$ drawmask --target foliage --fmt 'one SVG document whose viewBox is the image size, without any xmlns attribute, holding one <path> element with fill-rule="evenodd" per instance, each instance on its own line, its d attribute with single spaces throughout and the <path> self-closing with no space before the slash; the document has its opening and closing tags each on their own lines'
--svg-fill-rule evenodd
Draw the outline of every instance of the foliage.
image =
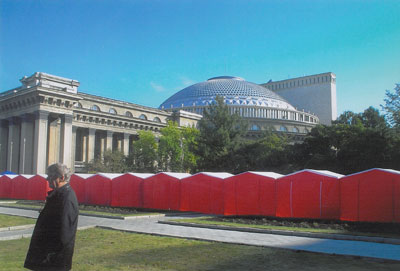
<svg viewBox="0 0 400 271">
<path fill-rule="evenodd" d="M 222 97 L 216 97 L 216 103 L 211 104 L 204 112 L 203 118 L 198 122 L 199 128 L 198 145 L 195 153 L 199 156 L 198 165 L 198 169 L 202 171 L 225 171 L 229 172 L 235 170 L 233 166 L 234 156 L 235 151 L 239 148 L 243 142 L 243 139 L 247 131 L 247 123 L 237 114 L 230 114 L 229 109 L 224 102 Z"/>
<path fill-rule="evenodd" d="M 158 150 L 158 170 L 164 171 L 183 172 L 181 171 L 189 172 L 194 170 L 196 165 L 197 157 L 193 152 L 197 144 L 196 140 L 198 133 L 197 129 L 190 127 L 179 128 L 176 122 L 169 121 L 168 126 L 160 130 L 162 135 L 160 138 Z"/>
<path fill-rule="evenodd" d="M 359 114 L 351 112 L 344 112 L 332 126 L 319 125 L 313 128 L 302 144 L 295 145 L 295 149 L 292 153 L 292 161 L 297 161 L 297 164 L 304 168 L 326 169 L 345 174 L 356 172 L 372 168 L 379 167 L 399 169 L 398 161 L 399 153 L 398 147 L 400 143 L 398 134 L 393 129 L 389 128 L 383 116 L 380 115 L 378 110 L 371 107 Z"/>
<path fill-rule="evenodd" d="M 396 86 L 393 93 L 388 90 L 386 92 L 385 105 L 381 105 L 384 111 L 386 112 L 386 116 L 390 125 L 394 126 L 392 127 L 400 128 L 400 84 L 396 84 Z"/>
<path fill-rule="evenodd" d="M 247 171 L 269 171 L 282 172 L 283 167 L 287 167 L 288 163 L 287 151 L 286 151 L 288 144 L 288 139 L 283 135 L 279 135 L 270 131 L 266 131 L 261 137 L 254 140 L 247 140 L 235 151 L 235 173 Z"/>
<path fill-rule="evenodd" d="M 141 172 L 152 173 L 156 171 L 156 166 L 155 162 L 157 158 L 157 144 L 155 136 L 149 131 L 139 131 L 139 139 L 132 144 L 132 150 L 131 154 L 127 157 L 127 162 L 129 166 L 129 170 L 135 172 Z"/>
<path fill-rule="evenodd" d="M 99 172 L 118 173 L 126 172 L 128 169 L 126 165 L 126 158 L 122 151 L 117 150 L 111 151 L 112 150 L 107 150 L 106 152 L 105 150 L 103 157 L 98 157 L 94 159 L 94 160 L 87 164 L 88 172 L 93 173 Z"/>
</svg>

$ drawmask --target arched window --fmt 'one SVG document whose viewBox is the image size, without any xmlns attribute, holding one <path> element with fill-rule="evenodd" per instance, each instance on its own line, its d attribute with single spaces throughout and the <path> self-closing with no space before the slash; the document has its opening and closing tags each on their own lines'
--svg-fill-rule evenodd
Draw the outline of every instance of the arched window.
<svg viewBox="0 0 400 271">
<path fill-rule="evenodd" d="M 152 120 L 155 122 L 161 123 L 161 122 L 160 118 L 156 117 Z"/>
<path fill-rule="evenodd" d="M 128 111 L 126 111 L 125 116 L 129 117 L 133 117 L 132 113 Z"/>
<path fill-rule="evenodd" d="M 82 104 L 78 102 L 76 102 L 76 104 L 75 102 L 73 106 L 76 108 L 82 108 Z"/>
<path fill-rule="evenodd" d="M 90 109 L 94 111 L 100 111 L 100 108 L 96 105 L 92 105 Z"/>
<path fill-rule="evenodd" d="M 117 114 L 116 110 L 114 108 L 110 108 L 109 111 L 110 114 Z"/>
<path fill-rule="evenodd" d="M 257 131 L 261 130 L 260 126 L 259 126 L 255 124 L 253 124 L 250 128 L 251 131 Z"/>
<path fill-rule="evenodd" d="M 285 132 L 287 132 L 288 131 L 286 127 L 282 125 L 280 127 L 280 131 Z"/>
<path fill-rule="evenodd" d="M 147 119 L 146 115 L 142 114 L 139 116 L 140 119 L 147 120 Z"/>
</svg>

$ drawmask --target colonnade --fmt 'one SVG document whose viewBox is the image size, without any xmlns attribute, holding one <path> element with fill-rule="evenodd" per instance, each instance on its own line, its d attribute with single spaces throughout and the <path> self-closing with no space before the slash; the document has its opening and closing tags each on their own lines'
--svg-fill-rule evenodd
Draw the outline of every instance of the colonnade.
<svg viewBox="0 0 400 271">
<path fill-rule="evenodd" d="M 84 127 L 78 127 L 73 125 L 73 116 L 69 114 L 59 114 L 40 110 L 33 113 L 19 115 L 4 119 L 0 119 L 0 172 L 9 171 L 21 174 L 44 174 L 48 165 L 58 162 L 63 163 L 74 170 L 75 162 L 90 162 L 96 157 L 102 157 L 105 151 L 118 149 L 126 155 L 129 155 L 131 142 L 136 139 L 136 135 Z"/>
</svg>

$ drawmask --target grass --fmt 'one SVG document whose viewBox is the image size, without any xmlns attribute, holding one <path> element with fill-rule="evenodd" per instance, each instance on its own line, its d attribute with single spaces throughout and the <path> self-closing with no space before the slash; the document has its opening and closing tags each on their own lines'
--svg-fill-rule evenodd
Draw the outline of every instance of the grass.
<svg viewBox="0 0 400 271">
<path fill-rule="evenodd" d="M 291 231 L 319 233 L 341 234 L 380 237 L 400 238 L 399 224 L 371 223 L 355 223 L 331 221 L 327 222 L 322 221 L 302 220 L 298 219 L 296 220 L 272 218 L 249 218 L 227 217 L 202 217 L 200 218 L 178 219 L 172 221 L 208 225 L 216 225 L 232 227 L 238 227 L 264 229 L 273 230 Z"/>
<path fill-rule="evenodd" d="M 143 212 L 135 208 L 108 207 L 104 206 L 98 206 L 84 205 L 80 204 L 79 206 L 80 214 L 85 215 L 83 214 L 94 215 L 99 215 L 117 217 L 143 216 L 148 215 L 156 215 L 161 213 L 151 212 Z M 44 201 L 37 201 L 19 200 L 14 203 L 3 203 L 2 204 L 0 200 L 0 206 L 4 206 L 17 207 L 33 209 L 40 210 L 44 207 Z"/>
<path fill-rule="evenodd" d="M 31 224 L 35 224 L 36 220 L 37 219 L 21 217 L 9 215 L 0 214 L 0 228 L 10 227 L 15 226 L 26 225 Z"/>
<path fill-rule="evenodd" d="M 99 271 L 106 270 L 147 270 L 152 271 L 165 270 L 190 271 L 205 270 L 211 271 L 228 270 L 232 271 L 241 270 L 347 270 L 353 271 L 358 270 L 400 270 L 400 263 L 375 261 L 356 257 L 349 257 L 334 255 L 328 255 L 279 249 L 275 249 L 241 245 L 224 244 L 215 242 L 198 241 L 166 237 L 161 237 L 142 234 L 135 234 L 109 230 L 97 229 L 91 229 L 82 231 L 78 231 L 73 262 L 72 270 L 76 271 L 85 270 L 95 270 Z M 17 240 L 0 242 L 0 270 L 10 271 L 15 270 L 21 270 L 26 254 L 30 239 Z"/>
</svg>

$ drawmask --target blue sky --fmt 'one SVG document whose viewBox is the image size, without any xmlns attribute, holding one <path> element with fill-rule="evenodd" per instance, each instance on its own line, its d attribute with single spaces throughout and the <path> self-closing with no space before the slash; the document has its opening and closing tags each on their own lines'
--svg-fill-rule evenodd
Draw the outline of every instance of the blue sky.
<svg viewBox="0 0 400 271">
<path fill-rule="evenodd" d="M 153 107 L 157 107 L 167 98 L 184 87 L 220 75 L 238 76 L 252 82 L 258 83 L 326 72 L 334 72 L 337 76 L 338 113 L 348 110 L 360 112 L 370 106 L 380 109 L 386 90 L 393 90 L 395 83 L 400 83 L 400 1 L 338 0 L 267 1 L 257 0 L 84 0 L 0 0 L 0 91 L 5 91 L 20 85 L 19 79 L 38 71 L 78 80 L 81 84 L 80 91 Z"/>
</svg>

